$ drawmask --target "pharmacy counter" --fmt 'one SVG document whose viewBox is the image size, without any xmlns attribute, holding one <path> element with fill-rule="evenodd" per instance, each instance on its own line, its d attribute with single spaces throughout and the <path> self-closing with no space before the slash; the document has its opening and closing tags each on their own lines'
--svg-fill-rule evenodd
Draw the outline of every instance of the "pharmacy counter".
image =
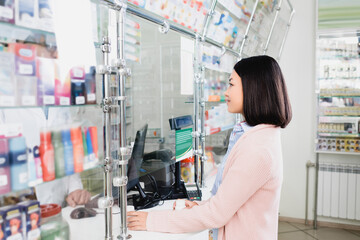
<svg viewBox="0 0 360 240">
<path fill-rule="evenodd" d="M 104 239 L 105 229 L 105 217 L 103 213 L 99 213 L 96 217 L 80 219 L 70 219 L 70 213 L 75 208 L 69 207 L 63 208 L 62 214 L 63 218 L 68 222 L 70 228 L 71 240 L 86 239 L 93 240 Z M 142 240 L 144 239 L 153 240 L 203 240 L 208 239 L 208 230 L 200 232 L 181 234 L 173 234 L 152 232 L 142 231 L 129 231 L 132 240 Z M 120 233 L 120 218 L 119 209 L 116 205 L 113 209 L 113 234 L 115 240 Z M 144 211 L 154 211 L 159 210 L 172 209 L 173 204 L 174 200 L 164 201 L 164 204 Z"/>
<path fill-rule="evenodd" d="M 104 239 L 105 235 L 105 217 L 103 213 L 98 213 L 95 217 L 80 219 L 70 219 L 70 213 L 75 209 L 71 207 L 67 207 L 62 210 L 62 215 L 64 219 L 68 222 L 70 228 L 71 240 L 87 239 L 92 240 L 97 240 Z M 162 233 L 142 231 L 129 231 L 132 237 L 131 240 L 141 240 L 145 239 L 152 240 L 208 240 L 208 230 L 203 230 L 205 231 L 191 233 L 181 234 L 176 234 Z M 113 236 L 115 240 L 120 233 L 120 218 L 119 209 L 116 205 L 113 209 Z M 167 200 L 169 201 L 164 201 L 163 205 L 159 206 L 149 209 L 142 211 L 153 211 L 171 209 L 175 200 Z M 209 190 L 212 185 L 214 179 L 208 179 L 211 181 L 207 181 L 207 187 L 202 189 L 203 195 L 203 199 L 208 199 L 210 196 L 210 190 Z"/>
</svg>

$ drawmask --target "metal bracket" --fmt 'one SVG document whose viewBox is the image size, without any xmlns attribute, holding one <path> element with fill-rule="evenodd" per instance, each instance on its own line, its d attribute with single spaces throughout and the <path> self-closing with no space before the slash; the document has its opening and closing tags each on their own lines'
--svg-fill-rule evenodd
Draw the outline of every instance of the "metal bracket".
<svg viewBox="0 0 360 240">
<path fill-rule="evenodd" d="M 114 177 L 113 180 L 113 185 L 116 187 L 126 186 L 128 182 L 128 180 L 127 176 L 123 177 Z"/>
<path fill-rule="evenodd" d="M 126 59 L 114 59 L 113 62 L 113 66 L 120 69 L 121 68 L 125 68 L 126 66 Z"/>
<path fill-rule="evenodd" d="M 195 77 L 195 81 L 196 83 L 200 83 L 202 78 L 202 75 L 200 73 L 196 73 L 194 77 Z"/>
<path fill-rule="evenodd" d="M 226 50 L 225 46 L 222 46 L 221 51 L 219 58 L 223 57 L 225 55 L 226 51 Z"/>
<path fill-rule="evenodd" d="M 119 0 L 114 0 L 114 4 L 115 4 L 113 7 L 114 10 L 119 11 L 122 9 L 126 10 L 127 8 L 127 3 L 123 1 Z"/>
<path fill-rule="evenodd" d="M 105 65 L 98 65 L 96 68 L 96 73 L 101 75 L 110 74 L 111 74 L 111 66 Z"/>
<path fill-rule="evenodd" d="M 194 155 L 202 156 L 202 152 L 203 153 L 202 149 L 197 149 L 199 150 L 195 150 L 193 151 Z"/>
<path fill-rule="evenodd" d="M 128 163 L 128 159 L 126 160 L 118 160 L 117 163 L 119 166 L 122 165 L 127 165 Z"/>
<path fill-rule="evenodd" d="M 204 155 L 200 157 L 201 161 L 203 161 L 204 162 L 208 160 L 208 157 Z"/>
<path fill-rule="evenodd" d="M 215 10 L 213 9 L 211 9 L 208 13 L 208 14 L 210 17 L 214 15 L 215 14 Z"/>
<path fill-rule="evenodd" d="M 131 76 L 131 69 L 129 68 L 120 68 L 118 71 L 120 75 L 125 76 Z"/>
<path fill-rule="evenodd" d="M 164 20 L 162 24 L 162 25 L 159 26 L 159 32 L 165 34 L 167 34 L 170 29 L 170 24 L 166 21 Z"/>
<path fill-rule="evenodd" d="M 109 113 L 111 110 L 111 106 L 107 105 L 104 105 L 103 108 L 103 112 L 105 113 Z"/>
<path fill-rule="evenodd" d="M 102 197 L 98 199 L 98 206 L 100 209 L 104 209 L 112 207 L 114 203 L 113 197 L 109 197 L 110 196 L 106 197 Z"/>
<path fill-rule="evenodd" d="M 127 164 L 127 163 L 131 156 L 132 152 L 132 147 L 120 147 L 119 152 L 120 150 L 120 157 L 121 161 L 125 161 L 124 162 L 124 164 Z M 119 165 L 122 165 L 123 163 L 122 163 L 121 164 L 119 160 Z"/>
<path fill-rule="evenodd" d="M 201 133 L 199 131 L 195 131 L 191 133 L 191 134 L 193 138 L 196 137 L 200 137 Z"/>
<path fill-rule="evenodd" d="M 126 101 L 127 97 L 125 96 L 118 96 L 113 98 L 117 101 Z"/>
<path fill-rule="evenodd" d="M 106 53 L 110 53 L 111 49 L 111 42 L 109 37 L 108 36 L 104 36 L 106 37 L 103 37 L 103 42 L 101 46 L 101 48 L 102 52 Z"/>
<path fill-rule="evenodd" d="M 103 99 L 103 104 L 106 105 L 111 105 L 112 103 L 112 98 L 108 97 Z"/>
</svg>

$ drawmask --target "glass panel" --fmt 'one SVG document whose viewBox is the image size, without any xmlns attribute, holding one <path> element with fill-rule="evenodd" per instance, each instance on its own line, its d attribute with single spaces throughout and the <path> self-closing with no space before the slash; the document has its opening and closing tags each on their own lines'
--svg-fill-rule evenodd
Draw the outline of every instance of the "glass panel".
<svg viewBox="0 0 360 240">
<path fill-rule="evenodd" d="M 291 16 L 291 9 L 289 4 L 288 1 L 284 1 L 283 3 L 276 22 L 274 28 L 270 41 L 267 52 L 267 55 L 269 55 L 275 58 L 279 58 L 280 50 L 281 46 L 283 43 L 288 26 L 289 21 Z"/>
<path fill-rule="evenodd" d="M 129 66 L 132 71 L 131 78 L 128 83 L 127 94 L 131 100 L 131 104 L 127 110 L 129 125 L 127 125 L 129 141 L 136 143 L 136 136 L 147 126 L 146 136 L 143 156 L 139 163 L 139 170 L 140 180 L 145 182 L 145 189 L 154 191 L 151 185 L 151 179 L 144 175 L 149 172 L 158 182 L 158 188 L 169 186 L 173 183 L 172 165 L 170 168 L 169 164 L 174 163 L 175 149 L 175 135 L 174 131 L 170 130 L 169 119 L 175 117 L 187 115 L 193 115 L 193 105 L 184 103 L 189 95 L 181 95 L 181 74 L 180 70 L 181 64 L 181 35 L 171 31 L 164 35 L 158 31 L 158 26 L 137 18 L 132 19 L 139 24 L 140 28 L 141 38 L 139 46 L 140 56 L 139 62 L 131 62 Z M 189 83 L 193 84 L 192 74 Z"/>
<path fill-rule="evenodd" d="M 228 113 L 224 94 L 228 86 L 228 80 L 232 71 L 233 67 L 236 62 L 236 58 L 232 55 L 226 54 L 222 56 L 216 54 L 216 50 L 212 58 L 218 60 L 210 63 L 207 60 L 209 51 L 204 51 L 203 62 L 205 66 L 204 98 L 206 102 L 205 122 L 206 144 L 205 150 L 208 158 L 204 166 L 205 171 L 204 174 L 205 177 L 210 176 L 216 173 L 216 167 L 220 164 L 227 149 L 226 141 L 235 123 L 235 114 Z"/>
<path fill-rule="evenodd" d="M 99 163 L 99 159 L 103 159 L 103 137 L 102 110 L 99 105 L 101 97 L 101 77 L 95 75 L 96 56 L 101 61 L 102 57 L 98 42 L 105 30 L 100 19 L 107 18 L 107 8 L 84 0 L 78 1 L 72 8 L 64 7 L 62 1 L 43 1 L 19 1 L 15 9 L 12 1 L 6 1 L 5 5 L 0 7 L 0 104 L 1 108 L 0 135 L 1 153 L 8 160 L 0 164 L 0 175 L 8 177 L 6 187 L 0 186 L 0 194 L 10 193 L 19 196 L 23 193 L 29 194 L 30 187 L 37 186 L 38 198 L 42 203 L 56 203 L 61 204 L 68 193 L 63 183 L 75 176 L 77 187 L 81 188 L 81 179 L 74 172 L 79 173 L 86 170 L 96 171 Z M 0 199 L 0 205 L 17 203 Z M 81 21 L 78 17 L 78 8 L 83 10 Z M 62 197 L 50 199 L 50 192 Z M 40 188 L 47 191 L 45 199 Z M 51 181 L 50 185 L 39 183 Z M 65 189 L 59 189 L 59 184 Z M 85 189 L 89 185 L 84 184 Z M 96 193 L 100 193 L 98 188 Z"/>
<path fill-rule="evenodd" d="M 12 18 L 1 17 L 0 22 L 0 62 L 1 66 L 0 81 L 4 84 L 0 91 L 0 106 L 32 106 L 55 105 L 72 105 L 95 104 L 96 100 L 95 61 L 95 50 L 93 41 L 96 37 L 96 20 L 93 25 L 86 24 L 93 19 L 97 19 L 96 6 L 85 0 L 81 0 L 87 4 L 77 3 L 84 12 L 83 21 L 73 21 L 77 14 L 78 5 L 67 10 L 63 3 L 56 1 L 52 4 L 46 1 L 39 3 L 35 1 L 20 1 L 17 8 L 13 12 Z M 14 6 L 6 4 L 7 9 L 13 9 Z M 81 29 L 85 30 L 81 34 L 76 30 Z"/>
<path fill-rule="evenodd" d="M 102 130 L 102 120 L 101 107 L 90 107 L 86 108 L 75 107 L 69 108 L 51 108 L 46 110 L 39 108 L 17 109 L 1 109 L 0 140 L 2 147 L 2 156 L 9 156 L 8 162 L 4 164 L 0 165 L 1 168 L 9 166 L 10 172 L 11 187 L 7 190 L 14 192 L 26 189 L 30 186 L 36 186 L 43 182 L 47 182 L 67 176 L 97 167 L 99 160 L 103 157 Z M 47 202 L 52 197 L 39 194 L 37 200 Z M 63 204 L 59 199 L 54 198 L 54 203 Z M 23 153 L 24 158 L 21 157 Z"/>
<path fill-rule="evenodd" d="M 211 0 L 201 0 L 197 1 L 191 0 L 185 0 L 181 1 L 175 0 L 167 0 L 163 1 L 159 0 L 151 1 L 147 1 L 127 0 L 138 7 L 143 8 L 160 16 L 164 17 L 164 18 L 179 24 L 196 32 L 201 32 L 204 26 L 205 17 L 211 6 Z"/>
<path fill-rule="evenodd" d="M 249 34 L 248 35 L 248 39 L 245 43 L 243 52 L 248 56 L 262 55 L 266 46 L 266 42 L 271 30 L 271 27 L 275 17 L 277 5 L 279 4 L 279 0 L 270 0 L 266 1 L 260 1 L 256 9 L 253 21 L 250 26 Z"/>
<path fill-rule="evenodd" d="M 208 37 L 224 45 L 237 51 L 240 49 L 241 43 L 243 39 L 255 4 L 255 0 L 245 1 L 235 1 L 221 0 L 216 4 L 215 14 L 213 15 L 209 25 L 207 33 L 207 37 Z"/>
</svg>

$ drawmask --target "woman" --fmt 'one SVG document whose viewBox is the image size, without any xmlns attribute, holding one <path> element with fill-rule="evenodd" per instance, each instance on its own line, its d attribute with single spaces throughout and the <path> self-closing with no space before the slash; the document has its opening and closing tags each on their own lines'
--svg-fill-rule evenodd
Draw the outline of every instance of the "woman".
<svg viewBox="0 0 360 240">
<path fill-rule="evenodd" d="M 142 230 L 177 233 L 200 231 L 206 229 L 215 229 L 213 238 L 221 240 L 244 239 L 248 240 L 277 239 L 278 215 L 283 169 L 280 134 L 280 128 L 285 128 L 291 120 L 291 108 L 282 72 L 277 62 L 269 56 L 258 56 L 244 59 L 236 64 L 229 80 L 229 86 L 225 96 L 229 112 L 243 114 L 246 123 L 237 124 L 234 128 L 230 141 L 228 151 L 220 168 L 212 191 L 213 195 L 209 200 L 198 203 L 187 201 L 187 209 L 177 211 L 129 212 L 129 230 Z"/>
</svg>

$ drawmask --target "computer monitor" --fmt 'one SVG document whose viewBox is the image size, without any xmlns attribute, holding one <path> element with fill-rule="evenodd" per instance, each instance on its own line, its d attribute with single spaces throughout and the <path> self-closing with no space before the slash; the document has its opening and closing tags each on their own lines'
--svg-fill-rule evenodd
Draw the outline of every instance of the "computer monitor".
<svg viewBox="0 0 360 240">
<path fill-rule="evenodd" d="M 127 190 L 128 191 L 135 188 L 134 187 L 139 183 L 139 173 L 143 159 L 145 144 L 146 135 L 148 126 L 148 124 L 145 124 L 144 126 L 137 131 L 135 140 L 132 152 L 131 158 L 129 159 L 127 175 L 128 179 Z"/>
</svg>

